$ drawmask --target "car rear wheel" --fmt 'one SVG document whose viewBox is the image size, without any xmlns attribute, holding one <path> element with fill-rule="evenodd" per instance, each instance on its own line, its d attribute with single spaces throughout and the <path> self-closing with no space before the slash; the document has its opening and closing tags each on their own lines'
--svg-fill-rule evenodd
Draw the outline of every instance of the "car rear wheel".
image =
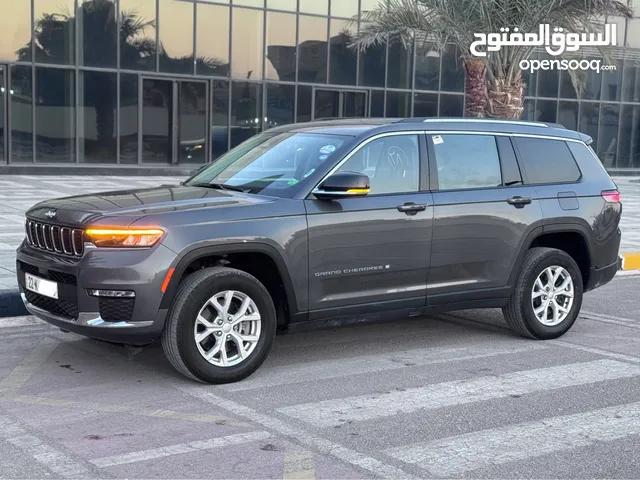
<svg viewBox="0 0 640 480">
<path fill-rule="evenodd" d="M 166 356 L 175 369 L 187 377 L 201 382 L 217 384 L 235 382 L 247 377 L 257 370 L 267 357 L 274 340 L 276 329 L 276 315 L 272 299 L 264 286 L 254 277 L 242 271 L 224 267 L 215 267 L 201 270 L 192 274 L 184 280 L 177 292 L 162 335 L 162 345 Z"/>
<path fill-rule="evenodd" d="M 533 248 L 526 255 L 520 275 L 508 304 L 503 310 L 505 320 L 511 329 L 525 337 L 539 339 L 552 339 L 562 336 L 571 328 L 580 311 L 583 293 L 582 273 L 573 258 L 563 251 L 550 248 Z"/>
</svg>

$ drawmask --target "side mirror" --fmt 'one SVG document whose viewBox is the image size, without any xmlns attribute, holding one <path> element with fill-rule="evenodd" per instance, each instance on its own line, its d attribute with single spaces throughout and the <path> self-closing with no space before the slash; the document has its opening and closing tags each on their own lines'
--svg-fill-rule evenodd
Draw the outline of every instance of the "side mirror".
<svg viewBox="0 0 640 480">
<path fill-rule="evenodd" d="M 370 181 L 368 176 L 364 174 L 352 172 L 337 172 L 329 177 L 317 188 L 312 193 L 319 199 L 327 200 L 351 197 L 359 197 L 366 196 L 370 190 Z"/>
</svg>

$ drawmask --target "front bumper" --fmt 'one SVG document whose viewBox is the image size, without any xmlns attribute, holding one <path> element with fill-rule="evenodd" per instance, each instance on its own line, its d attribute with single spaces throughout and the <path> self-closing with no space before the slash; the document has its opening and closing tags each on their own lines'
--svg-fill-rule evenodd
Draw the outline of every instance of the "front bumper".
<svg viewBox="0 0 640 480">
<path fill-rule="evenodd" d="M 161 288 L 166 274 L 175 258 L 175 253 L 161 245 L 148 249 L 88 249 L 81 258 L 73 258 L 32 248 L 23 243 L 16 252 L 16 269 L 20 294 L 27 310 L 38 318 L 66 330 L 89 337 L 110 342 L 136 345 L 149 343 L 160 336 L 168 310 L 160 308 L 163 295 Z M 27 290 L 25 286 L 25 272 L 55 282 L 58 286 L 58 299 L 52 299 Z M 88 290 L 124 290 L 136 292 L 134 298 L 110 298 L 89 296 Z"/>
</svg>

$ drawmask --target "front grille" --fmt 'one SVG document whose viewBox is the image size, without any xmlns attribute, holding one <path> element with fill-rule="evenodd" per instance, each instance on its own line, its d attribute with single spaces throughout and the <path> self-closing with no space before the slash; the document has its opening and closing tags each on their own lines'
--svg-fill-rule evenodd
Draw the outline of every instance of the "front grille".
<svg viewBox="0 0 640 480">
<path fill-rule="evenodd" d="M 67 273 L 51 270 L 40 269 L 37 267 L 20 261 L 19 266 L 22 271 L 38 277 L 64 284 L 73 285 L 77 285 L 77 280 L 75 275 Z"/>
<path fill-rule="evenodd" d="M 31 220 L 26 220 L 25 227 L 28 242 L 30 246 L 43 250 L 79 257 L 83 255 L 84 247 L 84 231 L 80 229 L 76 229 L 43 223 Z"/>
<path fill-rule="evenodd" d="M 76 320 L 78 317 L 78 307 L 76 303 L 47 297 L 28 290 L 27 289 L 24 293 L 28 302 L 37 307 L 58 316 L 72 320 Z"/>
<path fill-rule="evenodd" d="M 124 321 L 129 321 L 133 313 L 135 298 L 123 298 L 99 297 L 99 309 L 100 317 L 105 321 L 111 322 Z"/>
</svg>

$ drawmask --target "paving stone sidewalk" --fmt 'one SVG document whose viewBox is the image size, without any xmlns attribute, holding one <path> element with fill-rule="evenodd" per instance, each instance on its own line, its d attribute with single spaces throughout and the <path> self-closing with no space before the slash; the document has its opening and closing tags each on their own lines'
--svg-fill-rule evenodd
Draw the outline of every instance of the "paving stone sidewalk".
<svg viewBox="0 0 640 480">
<path fill-rule="evenodd" d="M 34 204 L 45 199 L 120 189 L 153 187 L 164 184 L 177 184 L 185 177 L 132 177 L 110 176 L 53 176 L 7 175 L 0 177 L 0 291 L 18 289 L 15 277 L 15 250 L 24 237 L 24 212 Z M 640 252 L 640 179 L 621 177 L 615 179 L 621 191 L 624 206 L 622 224 L 623 237 L 622 252 Z"/>
</svg>

